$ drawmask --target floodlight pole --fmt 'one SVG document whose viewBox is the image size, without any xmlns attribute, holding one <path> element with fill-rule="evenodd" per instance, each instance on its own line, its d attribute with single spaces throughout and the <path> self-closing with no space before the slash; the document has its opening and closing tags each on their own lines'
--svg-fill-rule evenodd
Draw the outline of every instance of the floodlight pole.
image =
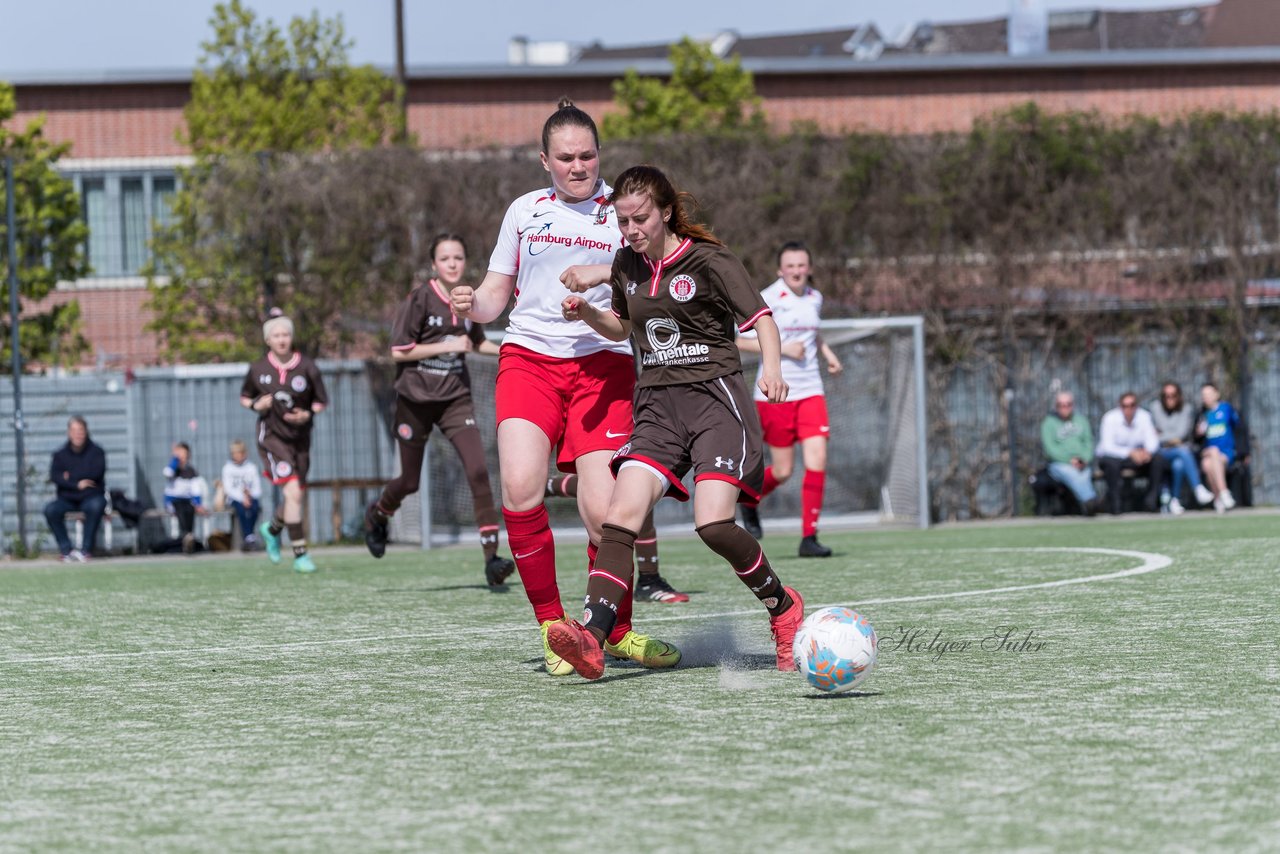
<svg viewBox="0 0 1280 854">
<path fill-rule="evenodd" d="M 20 314 L 14 169 L 14 159 L 10 156 L 5 158 L 6 222 L 9 295 L 11 334 L 11 359 L 14 405 L 14 414 L 13 418 L 16 460 L 16 495 L 19 541 L 24 552 L 27 546 L 26 521 L 24 422 L 21 391 Z"/>
</svg>

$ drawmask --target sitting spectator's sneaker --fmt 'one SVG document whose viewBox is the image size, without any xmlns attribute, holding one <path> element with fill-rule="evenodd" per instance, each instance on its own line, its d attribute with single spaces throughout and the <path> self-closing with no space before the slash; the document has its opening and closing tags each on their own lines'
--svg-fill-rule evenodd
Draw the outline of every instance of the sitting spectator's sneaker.
<svg viewBox="0 0 1280 854">
<path fill-rule="evenodd" d="M 318 569 L 308 553 L 304 553 L 295 557 L 292 566 L 294 572 L 306 574 L 313 573 Z"/>
<path fill-rule="evenodd" d="M 763 532 L 757 507 L 744 504 L 740 506 L 742 518 L 743 528 L 754 537 L 758 539 L 763 536 Z"/>
<path fill-rule="evenodd" d="M 196 539 L 193 533 L 189 532 L 182 536 L 181 541 L 182 550 L 184 554 L 192 554 L 195 550 Z"/>
<path fill-rule="evenodd" d="M 605 641 L 604 650 L 615 658 L 631 660 L 651 669 L 674 667 L 681 659 L 681 652 L 672 644 L 643 635 L 629 629 L 624 636 L 615 644 Z"/>
<path fill-rule="evenodd" d="M 688 602 L 691 598 L 686 594 L 676 590 L 659 574 L 640 574 L 634 591 L 634 598 L 667 603 L 679 603 Z"/>
<path fill-rule="evenodd" d="M 1236 506 L 1236 502 L 1229 490 L 1223 490 L 1219 495 L 1224 511 L 1229 511 Z"/>
<path fill-rule="evenodd" d="M 89 562 L 90 558 L 88 554 L 78 549 L 73 549 L 69 554 L 70 562 L 83 563 Z"/>
<path fill-rule="evenodd" d="M 1227 511 L 1224 503 L 1220 495 L 1213 498 L 1213 506 L 1216 513 L 1223 514 Z"/>
<path fill-rule="evenodd" d="M 367 549 L 376 560 L 384 556 L 389 535 L 387 518 L 375 510 L 376 502 L 369 505 L 364 516 L 364 536 Z"/>
<path fill-rule="evenodd" d="M 817 557 L 824 558 L 832 556 L 833 553 L 831 549 L 823 545 L 817 540 L 816 535 L 811 535 L 803 538 L 800 542 L 798 552 L 798 557 Z"/>
<path fill-rule="evenodd" d="M 788 587 L 783 588 L 793 601 L 793 605 L 777 617 L 770 617 L 771 631 L 775 641 L 777 670 L 782 671 L 794 671 L 798 669 L 794 659 L 793 650 L 794 638 L 804 619 L 803 606 L 803 599 L 795 589 Z"/>
<path fill-rule="evenodd" d="M 244 537 L 241 547 L 241 551 L 246 553 L 254 551 L 259 547 L 259 541 L 256 535 L 252 533 Z"/>
<path fill-rule="evenodd" d="M 272 533 L 268 522 L 264 522 L 260 525 L 259 530 L 265 551 L 270 561 L 274 564 L 278 564 L 282 561 L 281 552 L 281 546 L 280 537 Z"/>
<path fill-rule="evenodd" d="M 1170 499 L 1168 506 L 1170 513 L 1175 516 L 1182 515 L 1185 511 L 1184 507 L 1176 497 Z"/>
<path fill-rule="evenodd" d="M 575 672 L 573 665 L 551 650 L 548 639 L 550 627 L 566 622 L 562 620 L 549 620 L 541 623 L 541 633 L 544 650 L 544 660 L 546 672 L 554 676 L 565 676 Z"/>
<path fill-rule="evenodd" d="M 591 680 L 599 679 L 604 673 L 604 656 L 599 641 L 577 621 L 554 621 L 549 626 L 547 632 L 547 641 L 549 648 L 582 677 Z"/>
<path fill-rule="evenodd" d="M 1195 487 L 1194 493 L 1197 501 L 1201 506 L 1208 506 L 1214 503 L 1214 495 L 1209 489 L 1202 484 L 1200 484 Z"/>
<path fill-rule="evenodd" d="M 512 560 L 495 554 L 486 561 L 484 571 L 487 584 L 491 587 L 497 587 L 504 586 L 506 580 L 515 570 L 515 565 Z"/>
</svg>

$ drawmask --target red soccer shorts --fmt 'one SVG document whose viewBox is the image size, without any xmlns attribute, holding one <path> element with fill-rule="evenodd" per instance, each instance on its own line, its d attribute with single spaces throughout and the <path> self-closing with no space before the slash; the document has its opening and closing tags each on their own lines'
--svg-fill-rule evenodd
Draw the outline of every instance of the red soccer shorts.
<svg viewBox="0 0 1280 854">
<path fill-rule="evenodd" d="M 798 400 L 779 403 L 755 401 L 762 425 L 765 444 L 773 447 L 790 447 L 800 441 L 815 436 L 829 437 L 829 421 L 824 395 L 815 395 Z"/>
<path fill-rule="evenodd" d="M 626 354 L 604 351 L 573 359 L 551 357 L 509 343 L 501 348 L 495 395 L 496 416 L 498 425 L 508 418 L 520 418 L 534 423 L 545 433 L 553 446 L 559 445 L 556 468 L 569 474 L 576 470 L 575 460 L 586 453 L 602 450 L 615 451 L 626 442 L 632 429 L 632 399 L 635 383 L 634 360 Z"/>
</svg>

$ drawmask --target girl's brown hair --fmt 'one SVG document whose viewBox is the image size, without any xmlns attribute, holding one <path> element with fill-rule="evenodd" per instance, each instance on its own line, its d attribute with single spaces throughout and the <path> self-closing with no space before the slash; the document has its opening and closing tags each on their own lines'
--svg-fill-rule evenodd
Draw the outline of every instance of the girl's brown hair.
<svg viewBox="0 0 1280 854">
<path fill-rule="evenodd" d="M 688 208 L 698 209 L 697 200 L 689 193 L 677 190 L 661 170 L 651 165 L 640 165 L 629 168 L 619 175 L 614 184 L 609 203 L 614 204 L 617 199 L 631 195 L 647 195 L 659 209 L 670 208 L 672 212 L 667 227 L 669 231 L 681 237 L 722 246 L 723 242 L 713 235 L 708 227 L 691 219 Z"/>
</svg>

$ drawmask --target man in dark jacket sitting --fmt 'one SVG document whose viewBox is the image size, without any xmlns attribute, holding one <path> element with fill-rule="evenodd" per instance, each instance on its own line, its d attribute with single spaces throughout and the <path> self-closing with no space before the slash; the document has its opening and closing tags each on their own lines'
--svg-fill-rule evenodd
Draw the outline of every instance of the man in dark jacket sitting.
<svg viewBox="0 0 1280 854">
<path fill-rule="evenodd" d="M 103 449 L 89 438 L 87 423 L 79 415 L 69 418 L 67 430 L 68 442 L 53 454 L 50 469 L 50 479 L 57 489 L 57 497 L 44 507 L 45 517 L 58 544 L 63 562 L 85 562 L 94 546 L 100 524 L 106 509 L 104 480 L 106 467 L 106 458 Z M 84 517 L 82 550 L 73 548 L 68 535 L 64 516 L 70 512 L 82 512 Z"/>
</svg>

